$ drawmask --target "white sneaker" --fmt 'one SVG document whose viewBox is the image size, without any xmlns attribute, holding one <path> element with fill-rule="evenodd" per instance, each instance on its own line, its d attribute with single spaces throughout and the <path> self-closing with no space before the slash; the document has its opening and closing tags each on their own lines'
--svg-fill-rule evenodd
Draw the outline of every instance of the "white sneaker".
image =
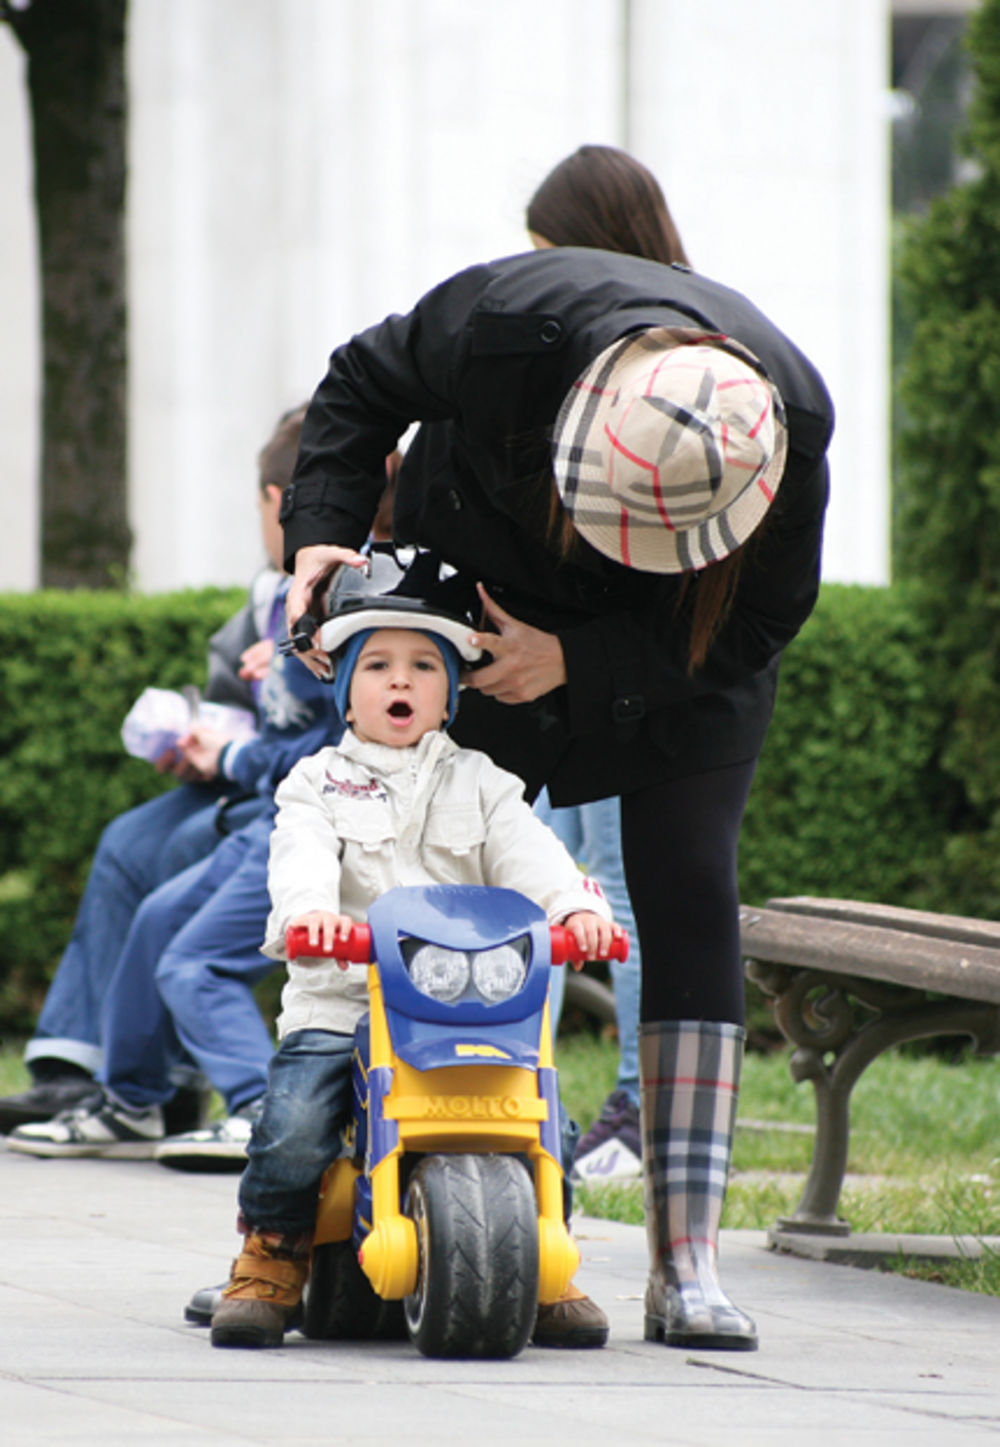
<svg viewBox="0 0 1000 1447">
<path fill-rule="evenodd" d="M 243 1107 L 233 1115 L 202 1128 L 162 1140 L 155 1150 L 155 1159 L 163 1165 L 179 1170 L 212 1172 L 217 1171 L 242 1170 L 246 1162 L 246 1150 L 255 1120 L 260 1112 L 261 1102 L 257 1101 Z"/>
<path fill-rule="evenodd" d="M 604 1102 L 599 1116 L 578 1143 L 571 1179 L 593 1184 L 609 1181 L 632 1180 L 641 1177 L 641 1132 L 639 1108 L 624 1089 L 618 1088 Z"/>
<path fill-rule="evenodd" d="M 132 1111 L 103 1095 L 92 1097 L 87 1104 L 61 1113 L 51 1120 L 20 1126 L 7 1137 L 8 1149 L 45 1157 L 98 1157 L 132 1159 L 151 1158 L 164 1135 L 163 1115 L 159 1105 L 143 1111 Z"/>
<path fill-rule="evenodd" d="M 642 1169 L 641 1159 L 618 1137 L 611 1137 L 597 1146 L 586 1155 L 576 1159 L 572 1173 L 573 1180 L 593 1185 L 614 1181 L 635 1180 L 640 1178 Z"/>
</svg>

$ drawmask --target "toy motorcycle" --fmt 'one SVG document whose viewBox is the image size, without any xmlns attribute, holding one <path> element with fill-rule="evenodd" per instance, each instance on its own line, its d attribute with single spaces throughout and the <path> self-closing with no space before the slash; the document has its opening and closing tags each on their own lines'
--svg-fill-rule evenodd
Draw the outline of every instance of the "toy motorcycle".
<svg viewBox="0 0 1000 1447">
<path fill-rule="evenodd" d="M 311 1271 L 304 1304 L 304 1332 L 313 1338 L 403 1335 L 427 1356 L 513 1357 L 526 1345 L 539 1305 L 562 1296 L 580 1260 L 564 1221 L 559 1109 L 548 1009 L 549 966 L 580 955 L 569 931 L 548 925 L 543 910 L 515 891 L 479 886 L 423 886 L 391 889 L 370 908 L 367 921 L 329 951 L 309 944 L 305 929 L 289 930 L 288 957 L 331 954 L 368 965 L 369 1012 L 355 1034 L 353 1118 L 345 1134 L 344 1151 L 323 1178 Z M 620 937 L 613 946 L 617 958 L 627 957 L 628 940 Z"/>
</svg>

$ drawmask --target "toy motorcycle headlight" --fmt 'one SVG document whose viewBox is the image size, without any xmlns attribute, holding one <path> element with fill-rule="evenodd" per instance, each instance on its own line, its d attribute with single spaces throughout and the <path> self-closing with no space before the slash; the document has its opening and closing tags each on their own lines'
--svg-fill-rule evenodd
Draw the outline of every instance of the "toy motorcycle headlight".
<svg viewBox="0 0 1000 1447">
<path fill-rule="evenodd" d="M 520 990 L 525 980 L 527 965 L 522 953 L 511 944 L 504 944 L 474 954 L 472 958 L 472 979 L 478 993 L 488 1002 L 492 1004 L 508 999 Z"/>
<path fill-rule="evenodd" d="M 456 1001 L 467 988 L 470 977 L 470 967 L 468 957 L 464 952 L 453 950 L 435 944 L 425 943 L 419 945 L 410 956 L 408 963 L 410 977 L 416 988 L 426 995 L 441 1002 L 450 1003 Z"/>
</svg>

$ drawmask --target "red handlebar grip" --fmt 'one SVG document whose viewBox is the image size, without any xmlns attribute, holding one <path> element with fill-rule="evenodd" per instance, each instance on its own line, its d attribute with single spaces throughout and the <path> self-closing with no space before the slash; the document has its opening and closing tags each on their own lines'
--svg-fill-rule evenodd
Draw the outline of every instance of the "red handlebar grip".
<svg viewBox="0 0 1000 1447">
<path fill-rule="evenodd" d="M 573 934 L 563 926 L 550 926 L 551 942 L 551 961 L 553 965 L 581 962 L 590 957 L 582 953 Z M 596 958 L 602 959 L 624 961 L 629 957 L 629 939 L 627 933 L 612 939 L 611 947 L 608 954 Z"/>
<path fill-rule="evenodd" d="M 309 944 L 307 927 L 292 927 L 286 933 L 286 951 L 289 961 L 298 957 L 331 958 L 351 963 L 369 963 L 371 956 L 371 933 L 368 924 L 354 924 L 346 940 L 337 936 L 331 949 L 319 944 Z"/>
</svg>

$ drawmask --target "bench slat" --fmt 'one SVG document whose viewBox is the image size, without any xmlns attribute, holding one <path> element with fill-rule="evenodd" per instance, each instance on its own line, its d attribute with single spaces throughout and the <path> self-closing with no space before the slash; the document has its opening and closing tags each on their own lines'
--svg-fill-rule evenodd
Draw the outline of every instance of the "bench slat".
<svg viewBox="0 0 1000 1447">
<path fill-rule="evenodd" d="M 832 901 L 823 901 L 823 911 L 781 909 L 789 901 L 772 901 L 762 909 L 741 908 L 741 944 L 745 958 L 877 980 L 993 1004 L 1000 1004 L 1000 933 L 995 947 L 852 919 L 853 902 L 841 902 L 847 906 L 844 918 L 830 918 Z M 881 907 L 863 905 L 859 907 L 868 917 Z M 919 912 L 890 911 L 894 918 L 907 917 Z"/>
<path fill-rule="evenodd" d="M 869 902 L 799 896 L 768 899 L 767 908 L 782 912 L 899 929 L 911 933 L 1000 949 L 1000 922 L 940 914 Z"/>
</svg>

